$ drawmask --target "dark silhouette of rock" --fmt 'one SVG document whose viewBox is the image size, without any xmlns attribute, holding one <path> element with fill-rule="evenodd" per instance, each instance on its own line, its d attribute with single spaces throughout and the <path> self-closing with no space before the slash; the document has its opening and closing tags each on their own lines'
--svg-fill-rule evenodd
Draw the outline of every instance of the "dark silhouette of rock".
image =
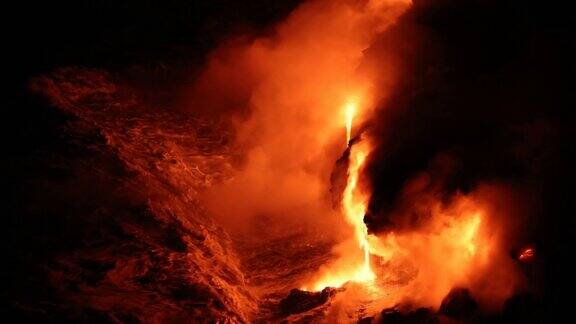
<svg viewBox="0 0 576 324">
<path fill-rule="evenodd" d="M 281 300 L 280 305 L 280 309 L 281 313 L 285 315 L 301 313 L 312 309 L 324 304 L 336 293 L 336 289 L 330 288 L 326 288 L 319 292 L 310 292 L 304 291 L 297 289 L 292 289 L 288 296 Z"/>
<path fill-rule="evenodd" d="M 439 312 L 442 314 L 455 319 L 463 319 L 470 318 L 476 310 L 478 305 L 471 295 L 468 289 L 464 288 L 453 288 L 449 293 L 443 300 L 441 304 Z"/>
<path fill-rule="evenodd" d="M 540 323 L 543 321 L 542 314 L 542 307 L 536 298 L 529 294 L 518 294 L 511 297 L 506 301 L 503 313 L 503 320 L 507 323 Z"/>
<path fill-rule="evenodd" d="M 367 317 L 361 318 L 359 321 L 358 319 L 358 324 L 372 324 L 374 320 L 374 317 L 370 316 L 371 317 Z"/>
<path fill-rule="evenodd" d="M 434 324 L 438 323 L 438 318 L 430 309 L 426 308 L 419 308 L 415 310 L 407 312 L 402 312 L 395 308 L 384 309 L 381 313 L 381 317 L 380 322 L 382 324 Z"/>
</svg>

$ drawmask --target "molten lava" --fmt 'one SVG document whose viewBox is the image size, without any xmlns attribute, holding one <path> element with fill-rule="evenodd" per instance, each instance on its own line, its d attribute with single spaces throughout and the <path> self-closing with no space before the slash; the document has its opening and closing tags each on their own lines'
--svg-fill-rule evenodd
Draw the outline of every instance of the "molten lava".
<svg viewBox="0 0 576 324">
<path fill-rule="evenodd" d="M 370 267 L 370 248 L 368 240 L 368 230 L 364 221 L 364 217 L 367 207 L 368 197 L 361 192 L 358 183 L 360 171 L 366 160 L 369 151 L 368 142 L 364 140 L 350 148 L 348 176 L 346 188 L 343 193 L 342 208 L 347 220 L 354 228 L 355 236 L 360 248 L 363 252 L 363 263 L 358 272 L 354 274 L 351 280 L 358 281 L 366 281 L 374 279 L 375 276 Z M 352 102 L 346 103 L 346 125 L 347 143 L 350 143 L 351 131 L 354 115 L 356 108 Z"/>
<path fill-rule="evenodd" d="M 344 191 L 342 204 L 343 210 L 347 220 L 354 228 L 355 232 L 355 236 L 364 255 L 364 261 L 360 271 L 353 277 L 355 281 L 364 281 L 373 279 L 374 275 L 370 267 L 370 248 L 368 240 L 368 231 L 364 221 L 364 216 L 366 211 L 368 198 L 359 191 L 358 184 L 359 174 L 368 154 L 368 149 L 363 145 L 352 147 L 350 154 L 350 161 L 347 185 Z"/>
<path fill-rule="evenodd" d="M 425 217 L 419 226 L 378 234 L 369 234 L 363 221 L 368 195 L 359 181 L 362 168 L 370 151 L 367 139 L 362 139 L 351 146 L 347 185 L 342 198 L 342 212 L 354 230 L 354 245 L 345 245 L 337 250 L 341 255 L 339 260 L 328 266 L 319 278 L 309 288 L 313 290 L 320 290 L 326 287 L 340 287 L 350 281 L 361 284 L 349 288 L 357 291 L 354 295 L 363 294 L 375 309 L 392 306 L 405 302 L 424 307 L 439 307 L 442 300 L 455 286 L 469 287 L 479 302 L 488 307 L 496 307 L 512 294 L 521 281 L 512 259 L 508 256 L 503 245 L 504 234 L 500 216 L 491 202 L 494 198 L 482 190 L 469 195 L 456 194 L 449 202 L 443 202 L 432 194 L 418 194 L 416 200 L 408 202 L 410 206 L 409 214 L 417 214 Z M 534 251 L 527 248 L 518 256 L 521 261 L 529 260 Z M 369 289 L 358 294 L 358 288 L 363 286 Z"/>
<path fill-rule="evenodd" d="M 364 217 L 367 207 L 369 196 L 360 189 L 359 182 L 359 176 L 363 166 L 370 151 L 369 142 L 363 138 L 352 146 L 350 142 L 352 131 L 353 121 L 358 108 L 355 102 L 349 100 L 344 107 L 346 135 L 346 140 L 349 150 L 349 165 L 347 175 L 347 183 L 342 195 L 341 208 L 347 222 L 352 226 L 354 233 L 354 237 L 357 242 L 358 249 L 357 251 L 362 257 L 358 259 L 357 264 L 346 264 L 346 270 L 337 272 L 337 274 L 330 274 L 324 277 L 312 285 L 312 290 L 318 291 L 328 287 L 339 287 L 349 281 L 360 282 L 365 282 L 372 281 L 376 277 L 370 266 L 370 244 L 368 238 L 368 230 L 364 221 Z"/>
</svg>

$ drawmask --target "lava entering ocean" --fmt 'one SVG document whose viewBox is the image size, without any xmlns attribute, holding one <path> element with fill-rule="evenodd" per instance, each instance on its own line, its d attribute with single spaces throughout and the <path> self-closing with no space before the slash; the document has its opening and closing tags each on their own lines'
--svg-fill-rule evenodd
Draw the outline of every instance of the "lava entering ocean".
<svg viewBox="0 0 576 324">
<path fill-rule="evenodd" d="M 241 168 L 231 180 L 210 190 L 204 200 L 220 221 L 243 242 L 271 242 L 285 236 L 300 235 L 310 248 L 295 252 L 279 249 L 278 253 L 294 254 L 305 263 L 307 253 L 311 255 L 308 265 L 294 266 L 301 271 L 278 270 L 269 276 L 279 279 L 260 288 L 270 294 L 297 284 L 305 291 L 319 291 L 328 288 L 369 286 L 364 295 L 374 309 L 393 306 L 406 301 L 420 307 L 438 307 L 452 288 L 462 286 L 471 289 L 475 298 L 487 307 L 504 302 L 519 284 L 513 262 L 508 261 L 503 230 L 507 225 L 495 216 L 492 204 L 483 192 L 440 194 L 444 178 L 436 176 L 435 180 L 417 177 L 406 184 L 404 198 L 387 217 L 403 219 L 419 218 L 412 224 L 402 220 L 397 223 L 405 226 L 372 233 L 364 220 L 374 197 L 366 170 L 376 143 L 380 143 L 372 129 L 386 109 L 394 110 L 387 101 L 402 73 L 393 42 L 377 50 L 377 59 L 366 56 L 375 44 L 410 6 L 410 2 L 401 0 L 343 1 L 319 1 L 305 2 L 283 22 L 272 36 L 252 39 L 242 38 L 230 41 L 214 52 L 193 91 L 205 105 L 220 105 L 221 97 L 206 97 L 215 87 L 241 102 L 245 100 L 250 115 L 235 120 L 238 143 L 246 152 Z M 317 244 L 335 244 L 331 258 L 320 260 L 311 254 Z M 479 288 L 489 275 L 500 285 L 489 293 Z M 328 187 L 332 195 L 333 207 L 327 202 Z M 261 257 L 256 263 L 267 263 Z"/>
<path fill-rule="evenodd" d="M 453 58 L 429 43 L 443 39 L 427 29 L 443 30 L 428 20 L 426 4 L 404 0 L 313 0 L 303 2 L 274 28 L 259 34 L 230 37 L 214 49 L 175 102 L 178 109 L 159 110 L 144 101 L 121 77 L 94 69 L 62 69 L 32 81 L 30 86 L 65 113 L 78 118 L 70 126 L 86 143 L 78 162 L 79 173 L 95 186 L 81 198 L 72 181 L 64 187 L 74 193 L 66 204 L 79 204 L 78 213 L 90 215 L 81 236 L 71 227 L 79 248 L 48 255 L 49 279 L 61 290 L 62 310 L 71 305 L 83 310 L 87 305 L 116 319 L 138 312 L 138 319 L 160 322 L 213 320 L 217 322 L 345 322 L 399 316 L 447 317 L 458 320 L 472 319 L 477 308 L 489 316 L 516 301 L 509 299 L 523 289 L 541 255 L 540 246 L 524 236 L 525 218 L 532 212 L 522 187 L 529 181 L 510 181 L 501 175 L 518 167 L 500 168 L 500 162 L 510 157 L 501 146 L 502 133 L 485 140 L 493 115 L 466 116 L 466 107 L 474 101 L 467 97 L 456 105 L 449 100 L 463 93 L 457 74 L 443 62 Z M 478 127 L 480 135 L 467 133 L 478 117 L 490 120 Z M 520 146 L 513 153 L 529 157 L 537 148 Z M 491 150 L 483 146 L 488 141 L 499 149 Z M 63 239 L 57 246 L 69 246 Z"/>
<path fill-rule="evenodd" d="M 512 229 L 489 212 L 496 214 L 491 197 L 496 194 L 506 194 L 503 188 L 495 186 L 482 188 L 478 193 L 466 195 L 454 194 L 449 203 L 443 202 L 425 189 L 426 175 L 415 179 L 405 187 L 406 200 L 410 200 L 411 214 L 426 214 L 427 218 L 419 227 L 397 233 L 391 231 L 380 234 L 369 234 L 364 219 L 368 206 L 368 194 L 358 181 L 370 150 L 370 142 L 359 135 L 353 142 L 349 142 L 347 180 L 342 196 L 341 206 L 342 214 L 352 227 L 356 249 L 347 242 L 339 249 L 340 259 L 324 267 L 319 277 L 310 284 L 303 287 L 304 290 L 320 291 L 327 287 L 341 287 L 350 282 L 370 286 L 368 294 L 377 308 L 390 307 L 409 300 L 412 304 L 424 307 L 439 307 L 444 297 L 455 287 L 462 286 L 474 288 L 475 297 L 487 307 L 496 307 L 512 294 L 519 285 L 521 276 L 514 264 L 506 255 L 506 249 L 502 244 L 504 232 Z M 347 141 L 351 130 L 355 106 L 349 102 L 345 106 Z M 525 260 L 533 256 L 531 248 L 526 248 L 519 255 L 519 260 Z M 489 291 L 485 287 L 478 289 L 479 282 L 486 285 L 486 279 L 491 281 Z"/>
<path fill-rule="evenodd" d="M 363 282 L 368 282 L 374 280 L 375 276 L 370 264 L 370 252 L 371 248 L 368 233 L 368 229 L 364 221 L 364 216 L 367 210 L 368 199 L 367 195 L 363 193 L 359 183 L 359 179 L 362 169 L 370 150 L 368 141 L 360 138 L 351 146 L 351 135 L 354 116 L 357 108 L 354 102 L 348 101 L 345 106 L 346 143 L 348 143 L 349 157 L 347 175 L 347 181 L 342 196 L 341 207 L 347 221 L 354 228 L 354 237 L 358 244 L 360 254 L 362 255 L 361 262 L 357 265 L 353 264 L 346 264 L 344 271 L 337 269 L 331 269 L 328 275 L 312 285 L 311 289 L 318 291 L 328 287 L 339 287 L 348 281 Z"/>
</svg>

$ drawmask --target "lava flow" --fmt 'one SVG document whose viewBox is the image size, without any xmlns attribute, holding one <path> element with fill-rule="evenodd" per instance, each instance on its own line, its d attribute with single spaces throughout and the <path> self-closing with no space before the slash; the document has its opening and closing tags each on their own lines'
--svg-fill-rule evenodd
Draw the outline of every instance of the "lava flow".
<svg viewBox="0 0 576 324">
<path fill-rule="evenodd" d="M 375 276 L 370 267 L 370 248 L 368 238 L 368 230 L 364 220 L 364 216 L 366 212 L 368 199 L 359 189 L 359 176 L 361 169 L 365 162 L 369 152 L 369 148 L 366 141 L 362 141 L 357 145 L 350 147 L 350 155 L 347 184 L 343 193 L 342 208 L 347 220 L 354 228 L 356 238 L 363 253 L 363 263 L 358 272 L 354 274 L 352 280 L 357 281 L 366 281 L 374 279 Z M 351 129 L 354 112 L 353 106 L 349 105 L 346 110 L 352 112 L 347 114 L 347 119 L 346 124 L 348 143 L 350 143 L 349 136 Z"/>
<path fill-rule="evenodd" d="M 354 245 L 348 240 L 335 249 L 340 257 L 336 261 L 325 266 L 312 284 L 302 288 L 306 290 L 319 291 L 327 287 L 337 288 L 353 282 L 369 288 L 367 299 L 377 307 L 389 307 L 405 301 L 425 307 L 438 307 L 445 296 L 456 286 L 470 287 L 478 300 L 488 307 L 507 298 L 520 283 L 514 265 L 506 255 L 504 245 L 504 229 L 511 224 L 504 224 L 498 217 L 500 211 L 496 209 L 498 194 L 506 195 L 505 190 L 497 186 L 484 188 L 468 195 L 456 194 L 447 201 L 440 201 L 428 176 L 418 177 L 407 183 L 396 213 L 391 218 L 398 218 L 399 232 L 391 231 L 379 234 L 369 234 L 364 218 L 367 211 L 370 193 L 361 181 L 362 172 L 371 151 L 370 138 L 361 134 L 352 140 L 352 127 L 358 108 L 356 102 L 348 101 L 344 107 L 348 163 L 345 186 L 340 204 L 342 214 L 352 229 Z M 402 224 L 409 221 L 411 215 L 421 215 L 420 226 L 408 225 L 408 229 L 402 229 Z M 531 257 L 532 250 L 523 250 L 519 259 L 523 261 Z"/>
<path fill-rule="evenodd" d="M 350 101 L 344 106 L 347 150 L 349 150 L 349 156 L 346 186 L 342 195 L 341 208 L 347 222 L 353 227 L 354 237 L 358 245 L 358 253 L 363 257 L 354 262 L 346 264 L 344 271 L 329 272 L 323 277 L 312 285 L 311 289 L 317 291 L 327 287 L 339 287 L 349 281 L 360 282 L 368 282 L 374 280 L 376 276 L 372 270 L 370 264 L 370 244 L 368 238 L 368 230 L 363 218 L 367 210 L 368 196 L 361 189 L 359 185 L 359 177 L 363 166 L 370 151 L 369 142 L 365 139 L 361 137 L 357 142 L 352 145 L 351 140 L 353 121 L 358 108 L 355 102 Z"/>
</svg>

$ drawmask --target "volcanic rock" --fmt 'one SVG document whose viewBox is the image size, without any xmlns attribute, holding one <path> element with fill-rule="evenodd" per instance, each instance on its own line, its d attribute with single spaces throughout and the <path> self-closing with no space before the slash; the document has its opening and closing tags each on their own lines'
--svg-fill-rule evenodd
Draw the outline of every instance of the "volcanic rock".
<svg viewBox="0 0 576 324">
<path fill-rule="evenodd" d="M 11 258 L 9 271 L 15 279 L 8 290 L 11 296 L 10 313 L 29 322 L 158 322 L 212 322 L 245 323 L 257 306 L 243 275 L 239 258 L 233 250 L 230 236 L 202 209 L 196 193 L 229 175 L 231 150 L 223 139 L 225 133 L 216 127 L 206 127 L 209 122 L 177 114 L 146 104 L 126 86 L 118 84 L 109 73 L 94 69 L 66 68 L 32 80 L 31 88 L 59 111 L 69 116 L 62 121 L 60 138 L 56 144 L 47 144 L 46 153 L 38 152 L 35 158 L 43 162 L 27 181 L 25 201 L 18 201 L 19 219 L 30 226 L 20 229 L 17 249 L 24 249 L 28 252 Z"/>
<path fill-rule="evenodd" d="M 449 293 L 443 300 L 441 304 L 439 312 L 442 314 L 455 319 L 463 319 L 470 318 L 476 310 L 478 306 L 476 302 L 472 297 L 468 289 L 462 288 L 453 288 Z"/>
<path fill-rule="evenodd" d="M 542 306 L 535 297 L 529 294 L 523 293 L 521 294 L 517 294 L 511 297 L 506 301 L 503 313 L 503 320 L 507 323 L 539 323 L 543 322 L 542 313 Z"/>
<path fill-rule="evenodd" d="M 280 305 L 280 312 L 285 315 L 302 313 L 324 304 L 336 293 L 336 289 L 330 288 L 325 288 L 319 292 L 308 292 L 293 288 L 288 296 L 281 300 Z"/>
<path fill-rule="evenodd" d="M 430 309 L 426 308 L 419 308 L 415 310 L 404 313 L 395 308 L 386 308 L 381 313 L 380 323 L 385 324 L 434 324 L 438 323 L 438 318 Z"/>
<path fill-rule="evenodd" d="M 331 202 L 333 207 L 337 208 L 341 203 L 344 191 L 347 185 L 347 181 L 348 177 L 347 173 L 349 165 L 350 146 L 344 152 L 340 158 L 335 162 L 333 169 L 330 176 L 330 184 Z"/>
</svg>

